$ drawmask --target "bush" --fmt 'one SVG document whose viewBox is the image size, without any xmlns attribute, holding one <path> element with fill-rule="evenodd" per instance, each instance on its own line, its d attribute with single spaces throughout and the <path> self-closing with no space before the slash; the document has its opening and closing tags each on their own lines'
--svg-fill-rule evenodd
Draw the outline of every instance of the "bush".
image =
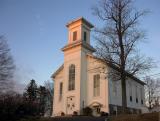
<svg viewBox="0 0 160 121">
<path fill-rule="evenodd" d="M 61 112 L 61 116 L 65 116 L 65 113 L 63 112 Z"/>
<path fill-rule="evenodd" d="M 0 97 L 0 120 L 3 121 L 16 121 L 22 118 L 24 118 L 30 116 L 39 116 L 40 113 L 39 108 L 39 103 L 27 101 L 23 99 L 22 95 L 20 95 L 16 93 L 12 92 L 11 94 L 11 92 L 9 93 L 1 94 Z"/>
<path fill-rule="evenodd" d="M 89 107 L 85 107 L 83 110 L 83 114 L 89 116 L 93 115 L 92 114 L 92 109 Z"/>
<path fill-rule="evenodd" d="M 20 116 L 19 106 L 22 104 L 22 100 L 21 96 L 13 92 L 9 92 L 5 94 L 1 94 L 0 97 L 0 118 L 2 121 L 6 121 L 13 120 L 11 121 L 17 120 Z"/>
<path fill-rule="evenodd" d="M 102 111 L 101 113 L 100 111 L 100 115 L 103 116 L 108 116 L 108 113 Z"/>
<path fill-rule="evenodd" d="M 78 112 L 74 111 L 73 114 L 73 116 L 77 116 L 78 114 Z"/>
</svg>

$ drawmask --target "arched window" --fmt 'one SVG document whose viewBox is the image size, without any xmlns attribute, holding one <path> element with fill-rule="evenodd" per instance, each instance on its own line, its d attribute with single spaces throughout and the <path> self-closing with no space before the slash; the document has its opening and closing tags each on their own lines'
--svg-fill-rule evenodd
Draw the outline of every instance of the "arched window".
<svg viewBox="0 0 160 121">
<path fill-rule="evenodd" d="M 69 90 L 74 90 L 75 88 L 75 64 L 74 66 L 73 64 L 69 66 L 69 77 L 68 90 L 71 91 Z"/>
</svg>

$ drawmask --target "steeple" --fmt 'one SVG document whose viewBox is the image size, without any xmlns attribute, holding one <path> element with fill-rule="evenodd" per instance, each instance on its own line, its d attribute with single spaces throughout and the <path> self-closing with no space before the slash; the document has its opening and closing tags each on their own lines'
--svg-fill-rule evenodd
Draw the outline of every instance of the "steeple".
<svg viewBox="0 0 160 121">
<path fill-rule="evenodd" d="M 86 48 L 92 52 L 96 51 L 95 50 L 90 44 L 90 32 L 91 30 L 94 26 L 92 24 L 82 17 L 79 18 L 74 20 L 68 23 L 67 23 L 66 27 L 68 28 L 68 42 L 66 46 L 61 49 L 64 51 L 76 45 L 81 45 Z"/>
</svg>

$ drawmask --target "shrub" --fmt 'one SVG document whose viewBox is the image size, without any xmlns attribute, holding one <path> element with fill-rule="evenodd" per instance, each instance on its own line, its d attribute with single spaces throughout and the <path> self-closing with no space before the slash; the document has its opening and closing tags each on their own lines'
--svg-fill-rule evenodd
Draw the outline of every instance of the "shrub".
<svg viewBox="0 0 160 121">
<path fill-rule="evenodd" d="M 93 115 L 92 114 L 92 109 L 89 107 L 85 107 L 83 110 L 83 114 L 89 116 Z"/>
<path fill-rule="evenodd" d="M 61 112 L 61 116 L 65 116 L 65 113 L 63 112 Z"/>
<path fill-rule="evenodd" d="M 78 114 L 78 112 L 74 111 L 73 114 L 73 116 L 77 116 Z"/>
<path fill-rule="evenodd" d="M 101 116 L 108 116 L 108 113 L 102 111 L 101 113 L 100 111 Z"/>
</svg>

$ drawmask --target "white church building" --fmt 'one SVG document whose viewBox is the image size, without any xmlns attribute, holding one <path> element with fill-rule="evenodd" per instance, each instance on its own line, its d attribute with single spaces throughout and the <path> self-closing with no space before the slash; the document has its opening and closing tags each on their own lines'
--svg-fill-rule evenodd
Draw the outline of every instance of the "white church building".
<svg viewBox="0 0 160 121">
<path fill-rule="evenodd" d="M 70 22 L 66 25 L 68 29 L 68 41 L 66 45 L 61 49 L 64 54 L 64 63 L 58 68 L 56 72 L 52 74 L 52 78 L 54 82 L 54 93 L 53 112 L 52 116 L 59 116 L 63 113 L 66 115 L 72 115 L 75 111 L 79 114 L 83 114 L 83 109 L 86 107 L 90 107 L 93 111 L 93 115 L 99 115 L 103 111 L 111 114 L 120 112 L 122 104 L 121 84 L 120 80 L 118 81 L 113 81 L 104 73 L 102 71 L 108 72 L 112 67 L 105 64 L 100 60 L 94 57 L 93 53 L 96 51 L 90 44 L 90 31 L 94 26 L 89 22 L 82 17 Z M 135 77 L 128 74 L 126 82 L 126 86 L 127 104 L 128 109 L 131 113 L 139 111 L 144 105 L 144 87 L 145 83 Z"/>
</svg>

